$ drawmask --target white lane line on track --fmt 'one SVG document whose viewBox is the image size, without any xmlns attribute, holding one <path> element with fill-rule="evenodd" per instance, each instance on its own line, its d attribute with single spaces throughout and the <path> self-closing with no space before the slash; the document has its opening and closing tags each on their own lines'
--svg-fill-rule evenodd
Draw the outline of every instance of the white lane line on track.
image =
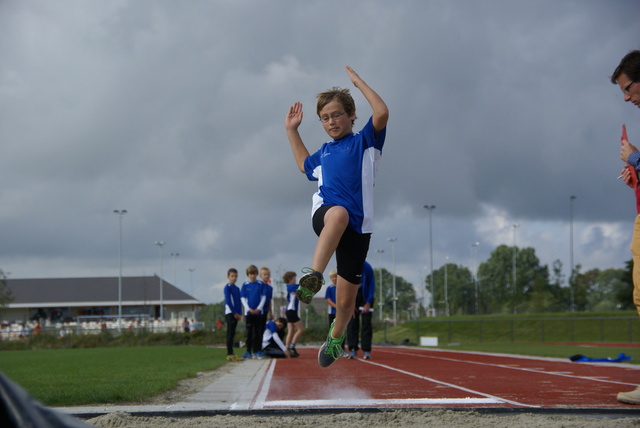
<svg viewBox="0 0 640 428">
<path fill-rule="evenodd" d="M 250 409 L 261 409 L 265 407 L 266 398 L 270 388 L 270 384 L 272 379 L 276 364 L 277 360 L 273 358 L 270 363 L 257 395 L 253 402 L 249 406 Z"/>
<path fill-rule="evenodd" d="M 542 368 L 533 368 L 518 367 L 506 364 L 499 364 L 485 363 L 439 356 L 431 355 L 423 355 L 412 353 L 403 353 L 384 350 L 384 352 L 406 356 L 411 356 L 449 361 L 461 363 L 478 365 L 508 369 L 533 373 L 539 374 L 543 374 L 562 377 L 567 377 L 573 379 L 578 379 L 599 382 L 623 385 L 632 386 L 637 386 L 637 383 L 632 383 L 616 381 L 608 379 L 604 379 L 597 377 L 580 376 L 571 374 L 567 374 L 563 372 L 555 372 L 547 371 Z M 518 358 L 518 356 L 514 356 L 511 358 Z"/>
<path fill-rule="evenodd" d="M 531 407 L 536 408 L 541 406 L 525 404 L 481 392 L 473 390 L 453 384 L 441 381 L 393 367 L 373 362 L 369 360 L 357 360 L 365 363 L 374 365 L 421 379 L 431 382 L 467 392 L 494 400 L 501 403 L 507 403 L 523 407 Z"/>
<path fill-rule="evenodd" d="M 487 398 L 459 398 L 455 399 L 445 398 L 428 399 L 424 398 L 398 399 L 364 399 L 314 400 L 280 400 L 268 401 L 266 400 L 270 387 L 277 360 L 273 359 L 270 363 L 255 399 L 249 406 L 250 409 L 279 408 L 283 407 L 287 408 L 320 407 L 365 407 L 388 406 L 431 405 L 450 405 L 454 404 L 463 405 L 498 404 L 502 404 L 506 402 L 522 406 L 522 404 L 512 402 L 463 388 L 456 388 L 470 392 Z M 434 381 L 443 385 L 445 383 Z"/>
<path fill-rule="evenodd" d="M 331 400 L 293 400 L 271 401 L 264 403 L 264 407 L 271 408 L 290 408 L 345 407 L 373 407 L 396 406 L 435 405 L 453 405 L 451 404 L 464 405 L 495 404 L 502 404 L 504 401 L 484 398 L 472 398 L 450 399 L 443 398 L 435 399 L 417 399 L 357 399 L 351 400 L 347 399 Z"/>
</svg>

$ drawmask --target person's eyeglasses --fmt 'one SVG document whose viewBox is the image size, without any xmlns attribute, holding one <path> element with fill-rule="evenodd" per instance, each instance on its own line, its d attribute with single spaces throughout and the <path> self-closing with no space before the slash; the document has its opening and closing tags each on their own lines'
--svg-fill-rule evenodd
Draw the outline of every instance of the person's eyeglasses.
<svg viewBox="0 0 640 428">
<path fill-rule="evenodd" d="M 629 91 L 632 85 L 637 82 L 631 81 L 623 90 L 623 94 L 628 95 L 629 95 Z"/>
<path fill-rule="evenodd" d="M 330 119 L 336 120 L 340 118 L 342 116 L 346 114 L 345 112 L 341 112 L 337 113 L 334 113 L 329 116 L 324 116 L 318 119 L 323 123 L 325 123 L 329 122 Z"/>
</svg>

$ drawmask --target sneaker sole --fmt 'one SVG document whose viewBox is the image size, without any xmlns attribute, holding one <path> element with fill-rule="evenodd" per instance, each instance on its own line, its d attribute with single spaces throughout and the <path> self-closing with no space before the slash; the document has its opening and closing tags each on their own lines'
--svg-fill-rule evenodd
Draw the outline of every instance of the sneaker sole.
<svg viewBox="0 0 640 428">
<path fill-rule="evenodd" d="M 319 292 L 322 286 L 318 278 L 314 277 L 310 277 L 305 280 L 300 282 L 299 287 L 295 292 L 296 298 L 306 304 L 310 304 L 312 299 L 315 294 Z M 310 295 L 303 296 L 300 290 L 301 288 L 312 294 Z"/>
</svg>

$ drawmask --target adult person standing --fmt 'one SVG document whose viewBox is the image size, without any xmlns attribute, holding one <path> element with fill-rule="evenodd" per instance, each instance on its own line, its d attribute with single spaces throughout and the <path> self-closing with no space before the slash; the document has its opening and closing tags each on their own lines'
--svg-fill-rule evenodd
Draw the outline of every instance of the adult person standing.
<svg viewBox="0 0 640 428">
<path fill-rule="evenodd" d="M 624 182 L 634 190 L 638 215 L 636 216 L 632 238 L 631 249 L 633 264 L 632 277 L 634 286 L 633 295 L 633 300 L 637 310 L 640 315 L 640 186 L 638 186 L 638 170 L 640 170 L 640 151 L 623 136 L 621 143 L 620 159 L 626 164 L 621 173 Z M 623 58 L 611 77 L 611 82 L 619 86 L 623 93 L 625 102 L 630 102 L 640 108 L 640 70 L 640 50 L 633 50 Z M 640 385 L 633 392 L 620 392 L 617 397 L 618 401 L 630 404 L 640 404 Z"/>
<path fill-rule="evenodd" d="M 364 355 L 364 359 L 371 359 L 372 339 L 372 334 L 373 330 L 372 325 L 373 310 L 375 299 L 375 277 L 373 269 L 369 263 L 365 261 L 362 273 L 362 280 L 356 300 L 356 306 L 354 312 L 354 316 L 349 323 L 347 331 L 347 341 L 349 349 L 349 359 L 357 359 L 358 341 L 359 334 Z"/>
</svg>

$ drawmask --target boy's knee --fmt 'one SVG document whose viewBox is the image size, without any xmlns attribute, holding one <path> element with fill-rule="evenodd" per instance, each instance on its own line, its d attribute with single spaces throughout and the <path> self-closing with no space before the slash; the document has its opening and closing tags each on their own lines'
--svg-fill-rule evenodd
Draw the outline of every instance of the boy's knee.
<svg viewBox="0 0 640 428">
<path fill-rule="evenodd" d="M 327 211 L 325 218 L 325 224 L 330 223 L 338 224 L 344 226 L 348 225 L 349 221 L 349 215 L 347 211 L 344 207 L 339 206 L 335 206 Z"/>
</svg>

